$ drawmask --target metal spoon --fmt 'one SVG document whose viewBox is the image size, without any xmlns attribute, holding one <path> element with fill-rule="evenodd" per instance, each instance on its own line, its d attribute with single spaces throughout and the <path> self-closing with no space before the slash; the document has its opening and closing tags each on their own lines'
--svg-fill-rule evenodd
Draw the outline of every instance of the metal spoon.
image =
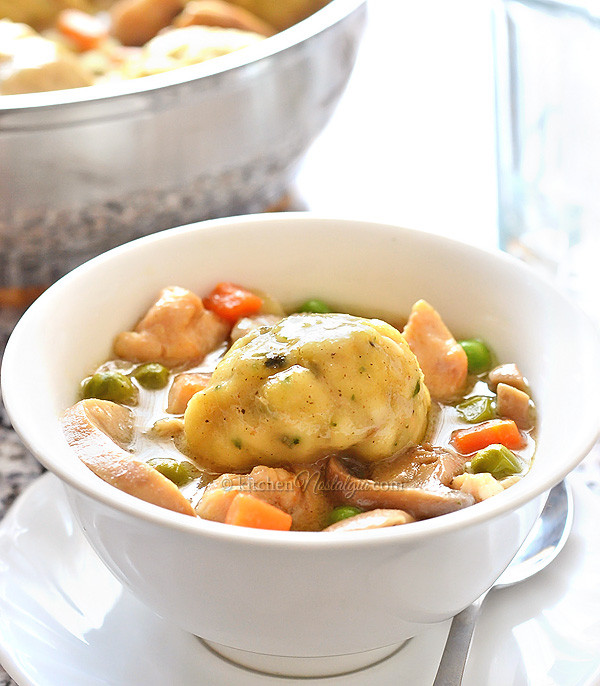
<svg viewBox="0 0 600 686">
<path fill-rule="evenodd" d="M 572 495 L 570 487 L 563 481 L 552 489 L 538 521 L 507 568 L 490 589 L 482 594 L 475 602 L 453 618 L 444 651 L 433 686 L 460 686 L 462 679 L 476 623 L 481 607 L 488 592 L 494 588 L 502 588 L 513 585 L 530 577 L 540 571 L 553 561 L 565 544 L 571 530 L 573 518 Z"/>
</svg>

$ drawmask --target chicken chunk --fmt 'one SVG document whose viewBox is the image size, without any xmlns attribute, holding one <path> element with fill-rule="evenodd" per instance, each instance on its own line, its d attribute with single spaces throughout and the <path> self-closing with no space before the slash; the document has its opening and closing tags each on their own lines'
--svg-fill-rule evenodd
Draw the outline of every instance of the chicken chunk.
<svg viewBox="0 0 600 686">
<path fill-rule="evenodd" d="M 425 382 L 433 398 L 444 400 L 451 399 L 459 394 L 464 387 L 467 378 L 468 364 L 466 353 L 453 337 L 438 313 L 430 304 L 423 300 L 419 300 L 412 308 L 408 321 L 403 331 L 403 335 L 417 359 L 425 377 Z"/>
<path fill-rule="evenodd" d="M 175 439 L 183 434 L 183 420 L 179 417 L 170 417 L 157 420 L 152 426 L 150 431 L 151 435 L 160 438 L 166 438 Z"/>
<path fill-rule="evenodd" d="M 173 381 L 172 385 L 169 391 L 167 412 L 171 414 L 183 414 L 191 397 L 197 392 L 204 389 L 210 384 L 211 373 L 190 372 L 177 375 Z"/>
<path fill-rule="evenodd" d="M 501 492 L 504 490 L 504 486 L 489 473 L 481 473 L 473 474 L 465 473 L 454 478 L 452 482 L 452 488 L 473 496 L 476 502 L 480 502 Z"/>
<path fill-rule="evenodd" d="M 80 401 L 66 411 L 62 419 L 62 427 L 67 441 L 78 457 L 89 469 L 106 482 L 127 493 L 148 502 L 185 514 L 195 516 L 194 510 L 189 502 L 172 482 L 148 464 L 134 458 L 132 454 L 123 447 L 131 440 L 133 423 L 131 411 L 123 406 L 109 401 L 92 398 Z"/>
<path fill-rule="evenodd" d="M 10 19 L 2 18 L 0 21 L 0 62 L 4 61 L 9 54 L 7 48 L 11 42 L 28 37 L 37 36 L 36 32 L 27 24 L 15 21 L 11 21 Z"/>
<path fill-rule="evenodd" d="M 330 0 L 230 0 L 236 5 L 244 8 L 268 22 L 279 30 L 287 28 L 307 17 L 326 5 Z"/>
<path fill-rule="evenodd" d="M 206 354 L 215 348 L 227 338 L 230 326 L 212 312 L 206 310 L 200 298 L 186 289 L 178 287 L 169 287 L 162 291 L 157 301 L 132 331 L 122 332 L 115 338 L 114 349 L 116 356 L 134 362 L 158 362 L 169 367 L 188 365 L 200 362 Z"/>
<path fill-rule="evenodd" d="M 185 5 L 185 0 L 116 0 L 110 9 L 112 34 L 125 46 L 142 46 L 157 35 L 160 31 L 168 26 Z"/>
<path fill-rule="evenodd" d="M 93 74 L 86 69 L 76 57 L 58 43 L 44 38 L 22 24 L 16 24 L 6 20 L 0 20 L 0 94 L 6 95 L 58 90 L 92 85 L 94 81 Z"/>
<path fill-rule="evenodd" d="M 200 517 L 214 521 L 224 522 L 230 505 L 239 491 L 248 492 L 266 502 L 292 515 L 292 530 L 318 530 L 323 528 L 330 506 L 319 485 L 320 474 L 318 469 L 313 466 L 296 474 L 282 468 L 272 468 L 261 465 L 254 468 L 250 473 L 245 475 L 233 474 L 224 474 L 208 485 L 195 510 Z"/>
<path fill-rule="evenodd" d="M 266 36 L 273 35 L 276 31 L 272 26 L 247 10 L 224 0 L 189 0 L 182 11 L 175 19 L 173 25 L 177 27 L 183 27 L 194 25 L 217 26 L 223 28 L 232 28 L 260 34 Z"/>
<path fill-rule="evenodd" d="M 416 359 L 399 332 L 386 323 L 342 314 L 294 314 L 270 328 L 255 330 L 236 342 L 216 367 L 209 387 L 193 396 L 188 405 L 184 419 L 187 448 L 199 462 L 218 471 L 242 471 L 258 464 L 271 465 L 309 463 L 330 452 L 352 448 L 356 455 L 366 461 L 375 461 L 419 442 L 426 429 L 430 398 Z"/>
</svg>

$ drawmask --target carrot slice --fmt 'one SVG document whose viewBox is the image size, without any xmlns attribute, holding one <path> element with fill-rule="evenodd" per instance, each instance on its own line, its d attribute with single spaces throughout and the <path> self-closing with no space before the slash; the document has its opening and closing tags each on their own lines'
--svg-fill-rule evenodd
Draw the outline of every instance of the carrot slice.
<svg viewBox="0 0 600 686">
<path fill-rule="evenodd" d="M 525 441 L 516 424 L 513 420 L 504 420 L 498 419 L 481 423 L 474 427 L 453 432 L 451 440 L 451 444 L 462 454 L 469 454 L 482 449 L 492 444 L 501 444 L 511 449 L 519 449 L 524 447 Z"/>
<path fill-rule="evenodd" d="M 222 282 L 217 284 L 208 297 L 203 300 L 205 308 L 214 312 L 222 318 L 232 323 L 234 323 L 242 317 L 249 316 L 258 313 L 261 309 L 263 305 L 263 300 L 257 295 L 238 285 L 228 282 Z"/>
<path fill-rule="evenodd" d="M 72 42 L 81 51 L 91 50 L 98 47 L 101 42 L 108 37 L 108 33 L 107 28 L 101 20 L 94 16 L 85 12 L 75 9 L 65 9 L 59 13 L 56 24 L 58 31 Z"/>
<path fill-rule="evenodd" d="M 225 523 L 254 528 L 289 531 L 292 524 L 292 517 L 284 511 L 249 494 L 240 492 L 234 498 L 227 512 Z"/>
<path fill-rule="evenodd" d="M 21 308 L 27 307 L 45 290 L 46 286 L 30 286 L 26 287 L 12 287 L 0 288 L 0 307 Z"/>
</svg>

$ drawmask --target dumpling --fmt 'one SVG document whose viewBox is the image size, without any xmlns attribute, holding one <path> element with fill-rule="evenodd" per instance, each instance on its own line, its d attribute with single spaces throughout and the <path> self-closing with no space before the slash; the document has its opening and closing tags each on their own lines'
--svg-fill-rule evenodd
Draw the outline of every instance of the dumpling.
<svg viewBox="0 0 600 686">
<path fill-rule="evenodd" d="M 215 27 L 194 25 L 183 28 L 169 29 L 150 40 L 142 49 L 139 55 L 135 55 L 123 65 L 123 75 L 127 78 L 135 78 L 159 73 L 186 66 L 203 62 L 213 58 L 225 55 L 253 44 L 264 39 L 261 35 L 245 31 Z"/>
<path fill-rule="evenodd" d="M 207 388 L 194 395 L 188 405 L 184 420 L 187 451 L 199 462 L 218 471 L 242 471 L 259 464 L 272 466 L 310 462 L 331 452 L 349 449 L 363 461 L 373 462 L 420 442 L 426 429 L 430 398 L 419 364 L 401 334 L 387 323 L 343 314 L 294 314 L 272 326 L 253 331 L 237 341 L 218 365 Z"/>
</svg>

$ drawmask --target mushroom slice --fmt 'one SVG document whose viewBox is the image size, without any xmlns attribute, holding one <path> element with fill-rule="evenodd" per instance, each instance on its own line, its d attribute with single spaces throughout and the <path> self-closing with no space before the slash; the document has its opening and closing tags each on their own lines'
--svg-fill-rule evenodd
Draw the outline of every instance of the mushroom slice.
<svg viewBox="0 0 600 686">
<path fill-rule="evenodd" d="M 176 485 L 148 464 L 136 459 L 124 447 L 131 440 L 133 423 L 131 411 L 121 405 L 105 400 L 91 398 L 80 401 L 66 411 L 62 419 L 62 428 L 68 443 L 82 462 L 104 481 L 127 493 L 143 500 L 180 513 L 195 516 L 192 506 L 179 490 Z"/>
<path fill-rule="evenodd" d="M 532 404 L 528 395 L 523 391 L 510 385 L 500 382 L 497 386 L 497 414 L 501 417 L 511 419 L 515 422 L 520 429 L 526 429 L 532 426 L 531 417 Z"/>
<path fill-rule="evenodd" d="M 327 527 L 322 531 L 352 531 L 365 530 L 389 527 L 409 523 L 415 521 L 414 517 L 402 510 L 396 509 L 374 509 L 339 521 Z"/>
<path fill-rule="evenodd" d="M 399 482 L 411 487 L 428 488 L 432 486 L 436 489 L 439 485 L 450 486 L 453 478 L 464 472 L 465 464 L 465 457 L 445 448 L 428 444 L 423 444 L 408 449 L 392 459 L 377 463 L 373 468 L 372 477 L 376 482 Z"/>
<path fill-rule="evenodd" d="M 326 470 L 327 484 L 334 500 L 341 504 L 349 504 L 365 509 L 379 508 L 404 510 L 416 519 L 428 518 L 455 511 L 473 504 L 475 501 L 472 495 L 450 488 L 441 484 L 428 483 L 426 488 L 413 486 L 409 483 L 395 482 L 377 482 L 370 479 L 363 479 L 352 475 L 339 457 L 333 456 L 329 459 Z"/>
<path fill-rule="evenodd" d="M 488 384 L 491 390 L 496 390 L 498 384 L 502 383 L 515 388 L 523 392 L 528 393 L 529 389 L 528 383 L 516 364 L 512 363 L 507 363 L 498 366 L 488 373 Z"/>
</svg>

